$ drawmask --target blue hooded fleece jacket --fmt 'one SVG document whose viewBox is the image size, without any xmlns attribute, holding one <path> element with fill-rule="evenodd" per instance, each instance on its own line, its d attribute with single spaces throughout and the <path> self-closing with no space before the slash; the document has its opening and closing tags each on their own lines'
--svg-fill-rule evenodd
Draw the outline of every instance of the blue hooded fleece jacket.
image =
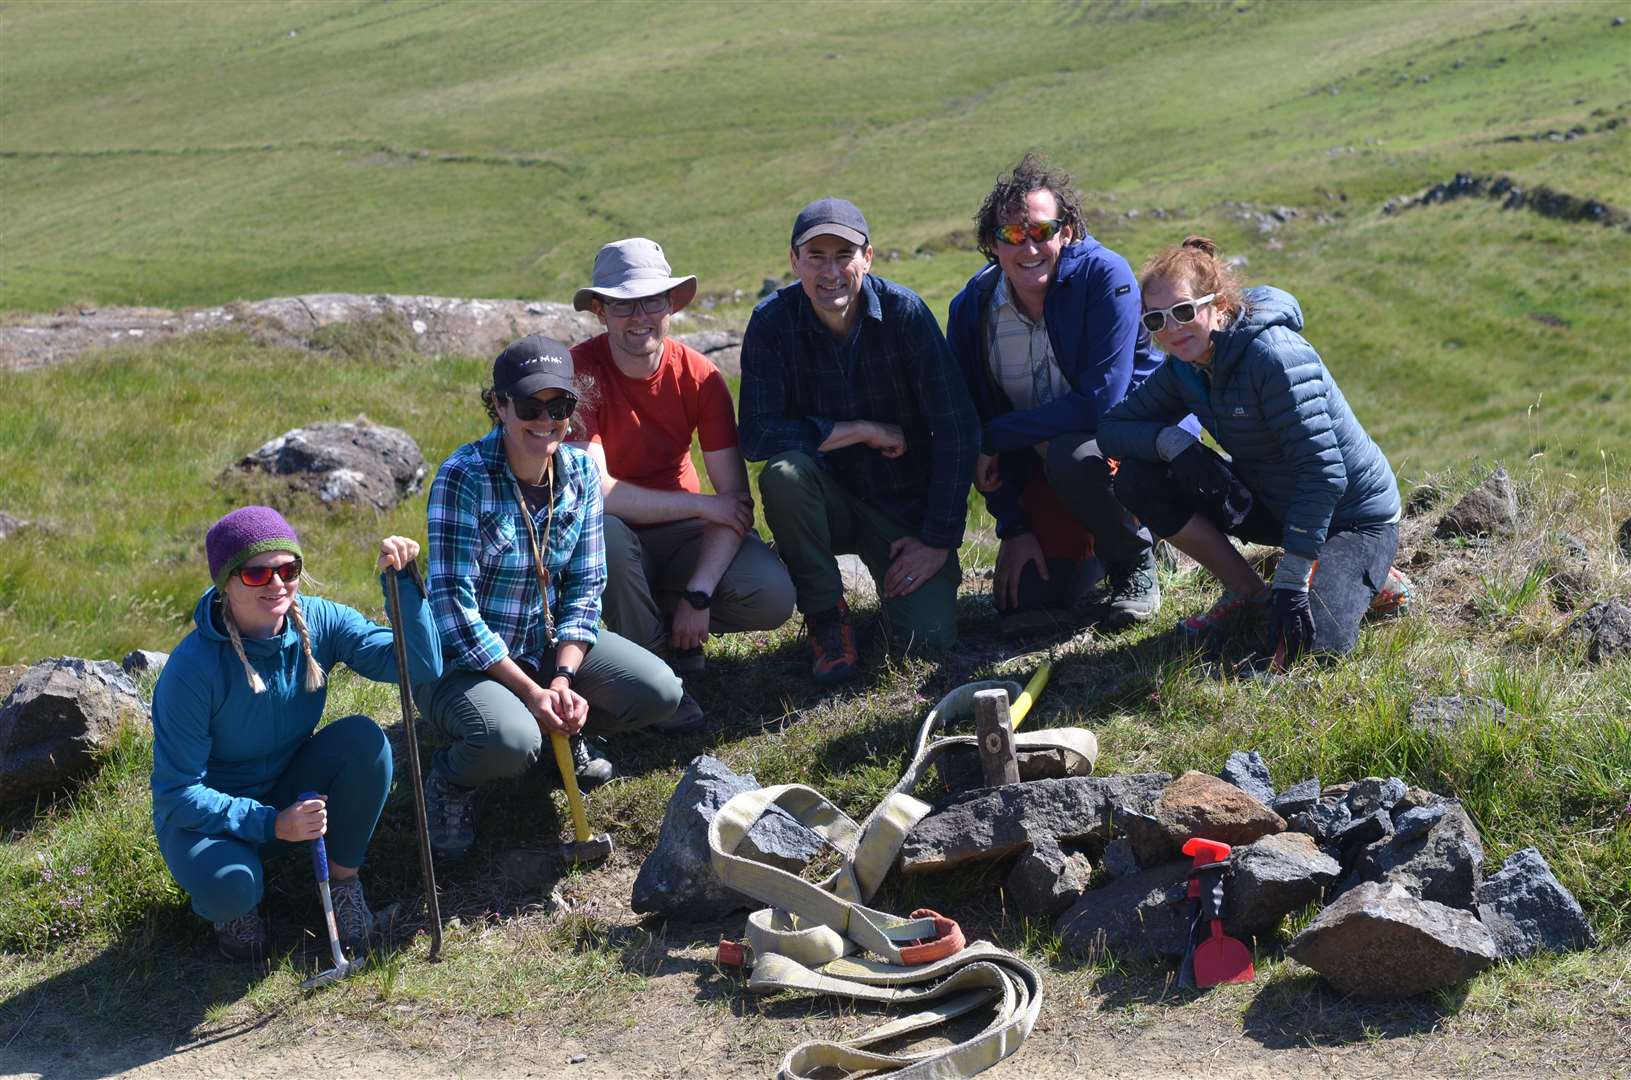
<svg viewBox="0 0 1631 1080">
<path fill-rule="evenodd" d="M 272 841 L 278 809 L 260 802 L 317 726 L 326 702 L 327 684 L 312 693 L 304 690 L 304 655 L 299 636 L 286 617 L 282 633 L 269 639 L 242 638 L 244 652 L 266 684 L 266 692 L 255 694 L 216 611 L 218 590 L 211 586 L 194 607 L 195 629 L 180 643 L 161 672 L 153 697 L 154 763 L 151 780 L 155 834 L 181 828 L 209 835 L 227 834 L 257 845 Z M 398 679 L 391 628 L 371 622 L 353 608 L 316 597 L 300 597 L 314 655 L 326 673 L 341 661 L 361 675 L 379 682 Z M 399 588 L 410 671 L 414 684 L 432 682 L 441 675 L 441 652 L 427 602 L 410 579 Z"/>
<path fill-rule="evenodd" d="M 1114 457 L 1159 461 L 1155 442 L 1161 429 L 1192 412 L 1230 457 L 1233 471 L 1284 526 L 1282 547 L 1293 554 L 1316 559 L 1330 531 L 1396 521 L 1401 510 L 1397 484 L 1389 462 L 1358 421 L 1319 355 L 1299 333 L 1304 324 L 1299 304 L 1290 294 L 1268 286 L 1246 291 L 1246 305 L 1227 328 L 1213 332 L 1214 352 L 1209 372 L 1179 360 L 1166 363 L 1109 413 L 1100 429 L 1100 448 Z"/>
</svg>

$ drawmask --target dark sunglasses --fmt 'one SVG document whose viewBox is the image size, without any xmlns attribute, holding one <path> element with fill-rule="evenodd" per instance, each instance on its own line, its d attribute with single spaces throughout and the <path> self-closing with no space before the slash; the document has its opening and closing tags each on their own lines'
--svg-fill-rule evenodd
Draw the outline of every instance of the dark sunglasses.
<svg viewBox="0 0 1631 1080">
<path fill-rule="evenodd" d="M 245 586 L 255 588 L 266 587 L 275 576 L 285 584 L 293 582 L 301 575 L 303 567 L 302 561 L 298 558 L 291 562 L 275 566 L 240 567 L 235 574 Z"/>
<path fill-rule="evenodd" d="M 1187 324 L 1196 318 L 1199 308 L 1211 303 L 1215 298 L 1215 294 L 1206 294 L 1205 296 L 1180 302 L 1166 309 L 1149 310 L 1142 313 L 1141 320 L 1145 328 L 1152 333 L 1158 333 L 1165 329 L 1169 318 L 1177 324 Z"/>
<path fill-rule="evenodd" d="M 577 398 L 569 394 L 543 401 L 531 397 L 509 399 L 513 410 L 518 419 L 529 422 L 534 421 L 547 414 L 550 419 L 557 421 L 565 420 L 573 414 L 577 403 Z"/>
<path fill-rule="evenodd" d="M 1062 222 L 1057 219 L 1046 219 L 1027 223 L 999 225 L 995 227 L 995 236 L 1001 242 L 1015 247 L 1023 243 L 1028 238 L 1038 244 L 1051 240 L 1062 228 Z"/>
</svg>

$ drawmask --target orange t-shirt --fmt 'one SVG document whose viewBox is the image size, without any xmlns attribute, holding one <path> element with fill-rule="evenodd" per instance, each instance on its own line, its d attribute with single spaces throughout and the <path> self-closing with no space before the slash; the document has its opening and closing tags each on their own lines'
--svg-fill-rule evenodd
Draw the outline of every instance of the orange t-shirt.
<svg viewBox="0 0 1631 1080">
<path fill-rule="evenodd" d="M 649 378 L 632 378 L 617 370 L 606 333 L 571 348 L 576 376 L 593 381 L 594 393 L 584 393 L 579 409 L 588 441 L 603 444 L 610 476 L 644 488 L 700 492 L 700 481 L 690 455 L 694 430 L 705 453 L 738 446 L 737 427 L 729 389 L 718 369 L 701 353 L 671 338 L 665 338 L 661 365 Z"/>
</svg>

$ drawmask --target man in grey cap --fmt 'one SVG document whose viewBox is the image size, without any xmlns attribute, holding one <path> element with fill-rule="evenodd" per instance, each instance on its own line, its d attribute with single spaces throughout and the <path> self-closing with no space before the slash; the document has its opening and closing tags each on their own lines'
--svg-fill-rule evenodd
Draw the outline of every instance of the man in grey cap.
<svg viewBox="0 0 1631 1080">
<path fill-rule="evenodd" d="M 581 446 L 599 466 L 604 494 L 608 581 L 602 602 L 607 628 L 661 654 L 682 677 L 704 670 L 703 643 L 711 633 L 774 629 L 790 618 L 794 596 L 787 570 L 753 530 L 754 508 L 729 389 L 717 368 L 699 352 L 668 336 L 670 318 L 695 298 L 696 277 L 674 277 L 660 246 L 647 238 L 630 238 L 605 245 L 595 259 L 592 284 L 574 294 L 575 309 L 593 311 L 607 331 L 571 349 L 577 373 L 587 386 L 579 409 Z M 658 731 L 693 730 L 705 725 L 701 708 L 687 690 L 673 719 L 654 725 Z M 704 493 L 689 451 L 696 436 L 713 494 Z"/>
<path fill-rule="evenodd" d="M 858 658 L 835 554 L 854 551 L 866 563 L 879 589 L 886 626 L 895 640 L 943 647 L 956 641 L 956 595 L 961 576 L 956 551 L 964 535 L 968 491 L 980 445 L 981 426 L 952 354 L 931 311 L 912 291 L 870 273 L 872 258 L 868 223 L 856 205 L 831 197 L 808 204 L 794 220 L 789 261 L 799 280 L 761 301 L 752 315 L 742 346 L 742 446 L 748 459 L 768 461 L 759 481 L 767 522 L 793 578 L 813 653 L 812 674 L 820 682 L 837 683 L 854 676 Z"/>
</svg>

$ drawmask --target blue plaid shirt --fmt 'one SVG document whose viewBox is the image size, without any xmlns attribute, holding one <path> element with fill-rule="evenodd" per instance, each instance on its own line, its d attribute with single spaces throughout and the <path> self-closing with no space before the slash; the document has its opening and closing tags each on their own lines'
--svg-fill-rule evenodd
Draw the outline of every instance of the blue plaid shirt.
<svg viewBox="0 0 1631 1080">
<path fill-rule="evenodd" d="M 535 663 L 544 650 L 542 611 L 529 537 L 502 444 L 502 429 L 496 426 L 488 435 L 455 451 L 440 466 L 429 496 L 430 602 L 447 667 L 483 671 L 508 656 Z M 603 530 L 603 507 L 598 470 L 586 453 L 564 445 L 556 452 L 554 506 L 547 539 L 545 507 L 532 517 L 542 543 L 551 586 L 549 601 L 556 622 L 556 640 L 594 644 L 607 572 Z"/>
<path fill-rule="evenodd" d="M 980 445 L 981 425 L 955 361 L 932 313 L 915 292 L 868 273 L 858 299 L 862 311 L 847 341 L 839 341 L 819 320 L 798 282 L 782 288 L 756 306 L 745 334 L 741 354 L 740 435 L 743 452 L 749 460 L 764 460 L 784 451 L 802 451 L 817 457 L 848 490 L 906 524 L 928 546 L 956 549 L 962 541 L 967 515 L 967 495 Z M 869 447 L 854 445 L 820 455 L 817 449 L 838 422 L 858 420 L 888 423 L 903 428 L 907 449 L 899 458 L 889 459 Z"/>
</svg>

